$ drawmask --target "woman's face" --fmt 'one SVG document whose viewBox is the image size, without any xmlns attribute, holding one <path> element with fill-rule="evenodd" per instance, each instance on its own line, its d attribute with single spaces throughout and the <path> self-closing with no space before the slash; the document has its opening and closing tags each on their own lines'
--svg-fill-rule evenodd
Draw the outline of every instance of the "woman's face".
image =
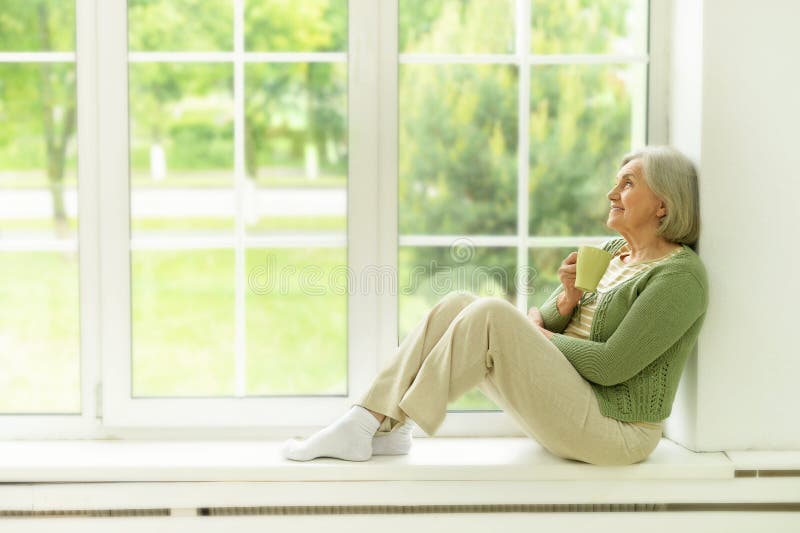
<svg viewBox="0 0 800 533">
<path fill-rule="evenodd" d="M 660 224 L 660 218 L 666 214 L 665 204 L 653 192 L 645 182 L 641 159 L 634 159 L 621 168 L 616 177 L 616 183 L 607 196 L 610 202 L 610 209 L 607 222 L 607 226 L 623 234 L 628 233 L 640 233 L 644 231 L 654 231 Z"/>
</svg>

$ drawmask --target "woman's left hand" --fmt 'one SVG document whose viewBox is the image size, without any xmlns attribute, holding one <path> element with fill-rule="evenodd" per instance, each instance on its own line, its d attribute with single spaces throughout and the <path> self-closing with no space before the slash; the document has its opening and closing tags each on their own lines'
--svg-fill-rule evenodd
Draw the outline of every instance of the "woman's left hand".
<svg viewBox="0 0 800 533">
<path fill-rule="evenodd" d="M 541 313 L 536 306 L 530 308 L 528 312 L 528 316 L 534 324 L 545 336 L 548 340 L 552 337 L 553 333 L 545 328 L 543 319 Z"/>
<path fill-rule="evenodd" d="M 542 326 L 539 326 L 539 329 L 542 334 L 549 340 L 551 339 L 554 333 L 548 330 Z"/>
<path fill-rule="evenodd" d="M 541 313 L 536 306 L 530 308 L 528 312 L 528 316 L 534 324 L 540 327 L 544 327 L 544 322 Z"/>
</svg>

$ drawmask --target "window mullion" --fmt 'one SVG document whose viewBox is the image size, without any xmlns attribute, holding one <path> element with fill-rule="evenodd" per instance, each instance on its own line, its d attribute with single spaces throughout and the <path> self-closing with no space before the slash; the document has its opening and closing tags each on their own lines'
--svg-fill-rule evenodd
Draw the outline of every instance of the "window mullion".
<svg viewBox="0 0 800 533">
<path fill-rule="evenodd" d="M 246 267 L 245 232 L 243 210 L 245 199 L 245 149 L 244 145 L 245 133 L 245 110 L 244 30 L 244 0 L 234 0 L 234 83 L 233 92 L 234 114 L 234 157 L 235 203 L 235 265 L 234 270 L 235 304 L 235 397 L 244 397 L 246 393 L 246 335 L 245 271 Z"/>
<path fill-rule="evenodd" d="M 97 2 L 97 46 L 102 52 L 97 57 L 98 76 L 97 81 L 97 117 L 98 139 L 102 139 L 103 145 L 97 154 L 97 167 L 99 179 L 99 199 L 100 285 L 100 306 L 102 313 L 100 317 L 103 394 L 103 422 L 117 422 L 125 417 L 127 404 L 131 397 L 131 289 L 130 250 L 130 206 L 128 128 L 127 10 L 127 0 L 104 0 Z"/>
<path fill-rule="evenodd" d="M 398 38 L 399 21 L 398 16 L 398 0 L 387 0 L 380 3 L 379 21 L 378 72 L 379 114 L 378 125 L 379 175 L 379 209 L 380 217 L 378 221 L 379 237 L 377 245 L 379 264 L 390 266 L 396 279 L 395 286 L 397 290 L 392 293 L 379 294 L 378 360 L 381 365 L 395 354 L 398 344 L 398 314 L 399 280 L 398 248 L 399 240 L 398 213 L 399 202 L 398 195 L 398 140 L 399 124 L 398 65 L 399 61 Z"/>
<path fill-rule="evenodd" d="M 668 128 L 669 92 L 670 52 L 671 48 L 670 37 L 670 23 L 672 19 L 672 3 L 665 0 L 650 0 L 648 11 L 648 45 L 647 82 L 646 143 L 651 144 L 664 144 L 668 142 L 669 134 Z"/>
<path fill-rule="evenodd" d="M 377 21 L 387 2 L 376 2 L 372 0 L 350 0 L 348 4 L 348 130 L 347 255 L 349 279 L 348 298 L 348 401 L 356 401 L 374 377 L 378 367 L 378 328 L 381 323 L 378 318 L 380 290 L 377 284 L 362 283 L 379 263 L 380 234 L 387 228 L 379 228 L 380 215 L 379 194 L 379 146 L 378 137 L 380 113 L 379 55 L 378 51 L 380 39 Z"/>
<path fill-rule="evenodd" d="M 80 309 L 81 405 L 82 417 L 93 423 L 101 415 L 97 411 L 96 393 L 100 378 L 100 320 L 101 316 L 100 297 L 100 277 L 99 206 L 98 156 L 99 152 L 97 94 L 99 73 L 98 68 L 96 6 L 95 0 L 76 0 L 76 88 L 78 169 L 79 249 L 79 303 Z"/>
<path fill-rule="evenodd" d="M 516 303 L 519 310 L 527 314 L 528 295 L 525 285 L 528 281 L 520 274 L 527 271 L 529 259 L 528 250 L 529 218 L 529 152 L 530 148 L 529 135 L 530 109 L 530 80 L 531 76 L 530 67 L 530 49 L 531 35 L 530 12 L 530 0 L 516 0 L 516 40 L 518 64 L 518 129 L 517 180 L 518 186 L 517 201 L 518 205 L 517 216 L 517 230 Z"/>
</svg>

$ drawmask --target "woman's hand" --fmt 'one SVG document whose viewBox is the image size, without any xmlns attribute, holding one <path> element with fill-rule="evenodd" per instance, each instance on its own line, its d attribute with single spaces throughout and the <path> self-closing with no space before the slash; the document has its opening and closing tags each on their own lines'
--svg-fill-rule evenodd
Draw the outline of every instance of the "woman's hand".
<svg viewBox="0 0 800 533">
<path fill-rule="evenodd" d="M 528 316 L 534 324 L 540 327 L 544 327 L 544 322 L 541 313 L 536 306 L 530 308 L 528 312 Z"/>
<path fill-rule="evenodd" d="M 563 295 L 567 304 L 573 308 L 579 301 L 584 292 L 579 289 L 575 288 L 577 255 L 577 252 L 571 252 L 562 263 L 558 271 L 558 275 L 561 282 L 564 287 L 564 291 Z"/>
<path fill-rule="evenodd" d="M 541 327 L 540 325 L 539 330 L 548 340 L 551 340 L 554 333 L 546 329 L 542 326 Z"/>
<path fill-rule="evenodd" d="M 530 308 L 528 312 L 528 316 L 534 324 L 539 330 L 547 339 L 551 339 L 553 333 L 545 328 L 543 319 L 541 313 L 536 306 Z"/>
</svg>

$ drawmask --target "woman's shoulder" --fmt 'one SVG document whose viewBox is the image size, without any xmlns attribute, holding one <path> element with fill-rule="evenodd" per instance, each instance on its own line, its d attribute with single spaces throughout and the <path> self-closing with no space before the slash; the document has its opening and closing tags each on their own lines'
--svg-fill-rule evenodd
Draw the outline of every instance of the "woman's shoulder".
<svg viewBox="0 0 800 533">
<path fill-rule="evenodd" d="M 681 244 L 681 250 L 672 255 L 665 261 L 656 264 L 650 269 L 648 275 L 644 278 L 649 278 L 653 276 L 684 272 L 693 274 L 704 289 L 707 289 L 708 284 L 707 279 L 707 273 L 703 261 L 693 248 L 685 244 Z M 602 249 L 616 255 L 627 243 L 623 237 L 614 237 L 603 242 Z"/>
<path fill-rule="evenodd" d="M 706 268 L 701 258 L 690 246 L 683 244 L 682 249 L 673 255 L 667 260 L 654 266 L 651 271 L 651 276 L 677 274 L 683 273 L 693 275 L 704 290 L 708 289 L 708 280 Z"/>
</svg>

